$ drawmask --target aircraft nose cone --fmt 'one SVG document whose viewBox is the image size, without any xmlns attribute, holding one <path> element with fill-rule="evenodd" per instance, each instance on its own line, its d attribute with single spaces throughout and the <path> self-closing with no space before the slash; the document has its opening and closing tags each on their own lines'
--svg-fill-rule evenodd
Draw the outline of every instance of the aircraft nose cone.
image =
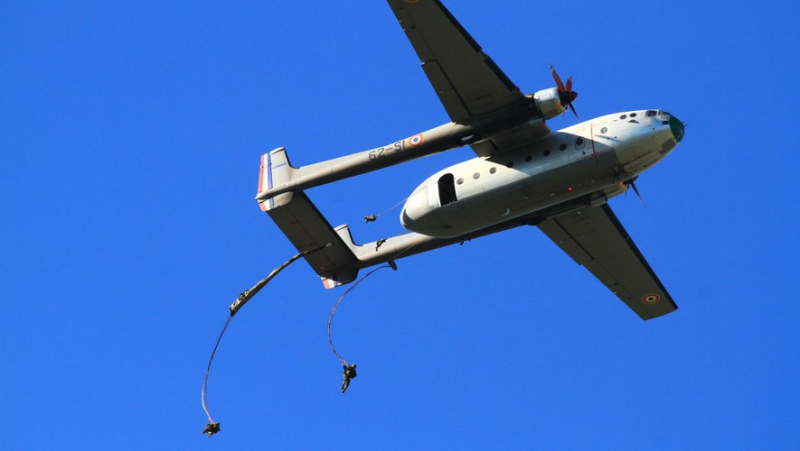
<svg viewBox="0 0 800 451">
<path fill-rule="evenodd" d="M 684 135 L 685 128 L 683 123 L 678 119 L 674 116 L 670 116 L 669 123 L 670 128 L 673 135 L 676 141 L 679 142 L 681 141 Z"/>
</svg>

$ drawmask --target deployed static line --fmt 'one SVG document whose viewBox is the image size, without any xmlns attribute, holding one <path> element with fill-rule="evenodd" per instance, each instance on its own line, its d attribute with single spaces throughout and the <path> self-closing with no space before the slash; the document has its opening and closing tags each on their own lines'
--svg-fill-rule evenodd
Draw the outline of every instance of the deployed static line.
<svg viewBox="0 0 800 451">
<path fill-rule="evenodd" d="M 384 211 L 375 215 L 369 215 L 364 217 L 365 223 L 375 222 L 376 220 L 385 214 L 394 209 L 405 203 L 408 199 L 408 197 L 406 197 L 395 205 Z"/>
<path fill-rule="evenodd" d="M 235 314 L 251 299 L 284 269 L 300 258 L 330 246 L 330 243 L 297 254 L 272 271 L 268 276 L 257 283 L 250 289 L 242 292 L 234 303 L 229 306 L 229 316 L 218 338 L 210 356 L 205 375 L 201 393 L 201 402 L 208 419 L 207 423 L 202 432 L 209 437 L 221 431 L 220 422 L 215 422 L 209 410 L 207 402 L 207 391 L 209 374 L 212 363 L 222 338 Z M 329 315 L 327 322 L 327 330 L 329 346 L 335 355 L 342 363 L 344 372 L 341 392 L 345 393 L 350 384 L 351 380 L 357 376 L 356 369 L 356 364 L 349 365 L 335 349 L 331 334 L 331 326 L 333 318 L 344 297 L 354 290 L 359 284 L 371 275 L 381 269 L 390 268 L 397 270 L 397 266 L 392 260 L 389 264 L 374 269 L 365 275 L 343 293 L 337 300 Z"/>
<path fill-rule="evenodd" d="M 337 300 L 330 312 L 327 322 L 327 332 L 329 345 L 335 356 L 339 359 L 343 366 L 343 381 L 340 392 L 345 393 L 350 384 L 351 380 L 357 376 L 355 363 L 351 365 L 338 353 L 332 341 L 331 326 L 333 318 L 344 297 L 348 295 L 353 290 L 363 281 L 371 275 L 381 269 L 390 268 L 397 270 L 397 267 L 392 260 L 389 265 L 385 265 L 374 269 L 365 275 L 345 291 Z"/>
<path fill-rule="evenodd" d="M 202 432 L 210 437 L 220 431 L 220 423 L 213 420 L 207 405 L 207 388 L 210 369 L 216 352 L 223 336 L 235 314 L 269 282 L 275 277 L 284 269 L 300 258 L 328 247 L 330 243 L 296 254 L 271 272 L 268 276 L 257 283 L 250 289 L 243 292 L 239 295 L 238 299 L 231 304 L 229 308 L 229 316 L 220 334 L 213 350 L 210 356 L 202 387 L 201 396 L 202 405 L 209 422 Z"/>
</svg>

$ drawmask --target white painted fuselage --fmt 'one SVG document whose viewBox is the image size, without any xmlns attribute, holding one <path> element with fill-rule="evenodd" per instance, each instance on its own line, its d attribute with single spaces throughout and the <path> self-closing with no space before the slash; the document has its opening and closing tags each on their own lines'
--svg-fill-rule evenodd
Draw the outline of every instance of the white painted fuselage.
<svg viewBox="0 0 800 451">
<path fill-rule="evenodd" d="M 402 224 L 409 230 L 430 236 L 446 238 L 458 237 L 583 196 L 592 196 L 594 202 L 600 203 L 625 191 L 625 183 L 657 163 L 679 143 L 683 133 L 683 125 L 668 113 L 658 110 L 642 110 L 602 116 L 552 133 L 535 144 L 486 158 L 475 158 L 447 168 L 426 179 L 409 197 L 400 216 Z"/>
</svg>

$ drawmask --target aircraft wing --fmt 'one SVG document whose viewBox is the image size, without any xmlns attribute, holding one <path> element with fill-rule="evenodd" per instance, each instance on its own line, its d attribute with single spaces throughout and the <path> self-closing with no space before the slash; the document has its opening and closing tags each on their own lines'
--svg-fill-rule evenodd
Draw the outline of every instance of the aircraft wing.
<svg viewBox="0 0 800 451">
<path fill-rule="evenodd" d="M 421 61 L 423 69 L 452 121 L 458 123 L 508 106 L 524 97 L 519 89 L 482 49 L 439 0 L 387 0 Z M 470 146 L 478 156 L 488 156 L 504 152 L 537 141 L 550 133 L 550 129 L 542 119 Z"/>
<path fill-rule="evenodd" d="M 429 79 L 452 121 L 459 122 L 505 107 L 524 97 L 520 90 L 482 50 L 478 44 L 457 21 L 439 0 L 387 0 L 421 61 L 423 70 Z"/>
<path fill-rule="evenodd" d="M 597 207 L 590 207 L 574 212 L 548 219 L 539 224 L 539 228 L 577 263 L 585 267 L 640 317 L 645 320 L 668 314 L 678 308 L 669 294 L 608 205 Z"/>
</svg>

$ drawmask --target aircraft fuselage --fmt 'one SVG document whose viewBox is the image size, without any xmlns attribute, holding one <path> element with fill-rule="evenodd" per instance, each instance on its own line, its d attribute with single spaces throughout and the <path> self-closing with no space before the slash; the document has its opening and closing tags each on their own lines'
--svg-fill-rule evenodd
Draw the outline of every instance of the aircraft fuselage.
<svg viewBox="0 0 800 451">
<path fill-rule="evenodd" d="M 658 110 L 642 110 L 603 116 L 559 130 L 531 145 L 490 157 L 478 157 L 444 169 L 425 180 L 409 197 L 400 216 L 401 221 L 408 230 L 435 237 L 448 238 L 461 236 L 583 196 L 593 195 L 593 202 L 598 205 L 628 189 L 625 183 L 657 163 L 677 145 L 683 134 L 683 124 L 668 113 Z"/>
</svg>

